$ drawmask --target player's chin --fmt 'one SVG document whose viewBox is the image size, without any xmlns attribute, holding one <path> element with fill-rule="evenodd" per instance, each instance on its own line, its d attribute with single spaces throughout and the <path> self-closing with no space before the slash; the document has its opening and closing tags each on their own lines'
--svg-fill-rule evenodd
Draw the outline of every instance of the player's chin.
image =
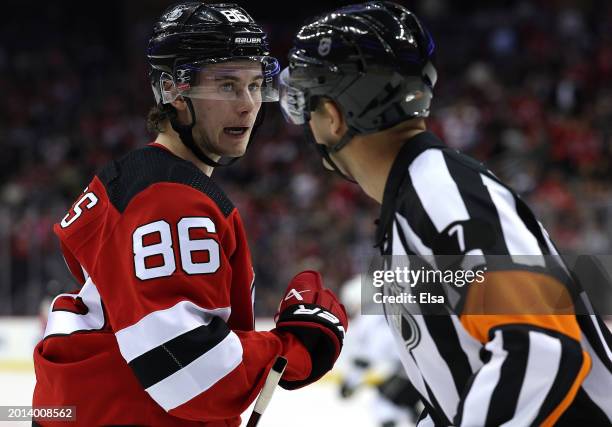
<svg viewBox="0 0 612 427">
<path fill-rule="evenodd" d="M 246 151 L 249 141 L 251 133 L 250 128 L 241 134 L 231 134 L 224 131 L 221 137 L 221 145 L 223 148 L 223 152 L 224 156 L 235 157 L 239 157 L 243 155 Z"/>
</svg>

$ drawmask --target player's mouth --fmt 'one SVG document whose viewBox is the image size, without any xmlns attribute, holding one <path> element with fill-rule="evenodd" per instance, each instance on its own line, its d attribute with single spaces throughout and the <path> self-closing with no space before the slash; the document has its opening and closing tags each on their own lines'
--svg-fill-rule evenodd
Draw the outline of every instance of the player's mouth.
<svg viewBox="0 0 612 427">
<path fill-rule="evenodd" d="M 245 135 L 249 128 L 250 127 L 225 127 L 223 132 L 227 135 L 234 137 L 241 137 Z"/>
</svg>

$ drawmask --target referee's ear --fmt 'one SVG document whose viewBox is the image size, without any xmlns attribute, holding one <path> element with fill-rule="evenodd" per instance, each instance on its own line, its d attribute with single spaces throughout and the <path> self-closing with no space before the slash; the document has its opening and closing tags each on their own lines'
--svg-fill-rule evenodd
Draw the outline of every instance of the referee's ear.
<svg viewBox="0 0 612 427">
<path fill-rule="evenodd" d="M 334 145 L 339 142 L 343 135 L 347 132 L 348 128 L 344 117 L 340 109 L 335 102 L 329 99 L 323 98 L 319 103 L 316 108 L 311 114 L 310 125 L 317 141 L 326 145 Z"/>
<path fill-rule="evenodd" d="M 337 104 L 333 101 L 328 99 L 323 99 L 319 106 L 323 111 L 328 121 L 329 131 L 334 140 L 334 143 L 340 140 L 345 133 L 347 132 L 348 128 L 343 114 L 341 110 Z"/>
</svg>

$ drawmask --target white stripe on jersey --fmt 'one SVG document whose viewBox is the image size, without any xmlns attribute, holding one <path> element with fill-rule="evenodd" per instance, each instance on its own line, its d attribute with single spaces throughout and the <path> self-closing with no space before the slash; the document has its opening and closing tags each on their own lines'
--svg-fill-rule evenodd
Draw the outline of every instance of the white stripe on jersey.
<svg viewBox="0 0 612 427">
<path fill-rule="evenodd" d="M 230 332 L 221 342 L 188 365 L 146 389 L 150 395 L 164 410 L 168 411 L 181 405 L 207 390 L 237 367 L 242 361 L 243 349 L 239 338 L 234 332 Z"/>
<path fill-rule="evenodd" d="M 466 355 L 471 368 L 473 372 L 477 372 L 482 367 L 483 363 L 479 358 L 479 354 L 482 344 L 468 333 L 461 323 L 457 315 L 451 315 L 450 317 L 456 330 L 460 345 L 463 351 Z"/>
<path fill-rule="evenodd" d="M 410 250 L 422 256 L 431 256 L 433 253 L 432 249 L 425 245 L 419 237 L 410 226 L 406 218 L 396 212 L 396 218 L 405 236 Z M 394 221 L 393 228 L 393 236 L 392 240 L 393 244 L 393 255 L 405 255 L 407 254 L 398 235 L 397 225 Z"/>
<path fill-rule="evenodd" d="M 416 427 L 436 427 L 435 423 L 434 422 L 429 414 L 427 414 L 427 416 L 420 421 L 417 425 Z"/>
<path fill-rule="evenodd" d="M 136 323 L 115 333 L 121 354 L 128 363 L 137 357 L 183 334 L 201 326 L 207 325 L 216 317 L 221 317 L 226 323 L 232 310 L 228 307 L 210 310 L 200 307 L 190 301 L 182 301 L 167 309 L 153 312 L 144 317 Z"/>
<path fill-rule="evenodd" d="M 55 297 L 49 309 L 47 324 L 45 329 L 44 338 L 53 335 L 67 335 L 76 331 L 101 330 L 105 323 L 105 319 L 100 296 L 96 287 L 91 278 L 88 278 L 78 294 L 61 294 Z M 61 310 L 53 311 L 54 304 L 57 299 L 64 297 L 69 297 L 74 299 L 80 297 L 88 309 L 87 314 L 79 314 Z"/>
<path fill-rule="evenodd" d="M 541 222 L 537 221 L 539 226 L 546 243 L 547 247 L 550 252 L 551 255 L 559 255 L 559 253 L 552 242 L 548 233 Z M 565 269 L 567 273 L 567 268 L 565 268 Z"/>
<path fill-rule="evenodd" d="M 482 426 L 486 425 L 487 413 L 492 395 L 499 381 L 501 374 L 501 369 L 507 357 L 508 353 L 503 347 L 503 336 L 500 330 L 495 331 L 495 338 L 486 344 L 485 348 L 492 353 L 490 362 L 485 365 L 478 373 L 464 402 L 463 410 L 462 427 Z"/>
<path fill-rule="evenodd" d="M 432 337 L 429 333 L 421 333 L 421 339 L 420 344 L 411 351 L 418 367 L 424 378 L 445 414 L 451 421 L 456 413 L 460 398 L 457 390 L 454 384 L 454 380 L 448 365 L 437 349 Z M 428 329 L 422 315 L 415 315 L 413 317 L 421 331 L 427 331 Z"/>
<path fill-rule="evenodd" d="M 445 161 L 442 151 L 437 149 L 428 149 L 419 155 L 408 168 L 413 185 L 425 211 L 427 212 L 438 232 L 443 231 L 450 223 L 469 219 L 469 215 L 456 183 L 451 176 Z M 432 180 L 432 171 L 435 171 L 435 180 Z"/>
<path fill-rule="evenodd" d="M 453 419 L 459 400 L 459 395 L 454 385 L 454 381 L 448 365 L 438 351 L 425 323 L 422 316 L 418 315 L 412 316 L 421 332 L 420 344 L 409 352 L 401 351 L 400 356 L 405 369 L 409 378 L 417 390 L 424 396 L 428 396 L 425 382 L 430 385 L 432 392 L 448 418 Z M 466 354 L 471 367 L 474 371 L 483 364 L 477 357 L 481 344 L 467 333 L 455 315 L 451 315 L 462 348 Z M 406 218 L 399 214 L 395 214 L 397 221 L 408 242 L 412 242 L 414 246 L 409 248 L 422 255 L 432 255 L 432 250 L 423 244 L 420 239 L 411 228 Z M 393 255 L 408 255 L 402 244 L 398 234 L 397 224 L 393 224 L 394 233 L 393 240 Z M 405 346 L 399 332 L 392 328 L 396 337 L 403 348 Z M 432 258 L 429 262 L 436 263 Z"/>
<path fill-rule="evenodd" d="M 529 331 L 529 351 L 526 370 L 525 371 L 523 382 L 519 396 L 514 418 L 501 426 L 506 427 L 521 427 L 530 425 L 537 416 L 545 399 L 547 396 L 557 375 L 561 359 L 562 347 L 560 340 L 543 333 L 534 331 Z"/>
<path fill-rule="evenodd" d="M 590 355 L 592 362 L 592 366 L 590 371 L 582 384 L 582 387 L 589 397 L 607 416 L 612 425 L 612 376 L 608 370 L 583 334 L 581 341 L 583 347 Z M 597 322 L 594 322 L 598 328 Z"/>
<path fill-rule="evenodd" d="M 547 231 L 543 225 L 539 220 L 538 225 L 546 243 L 546 245 L 549 251 L 550 255 L 560 257 L 560 255 L 552 241 Z M 572 276 L 566 265 L 565 262 L 560 262 L 558 263 L 568 276 Z"/>
<path fill-rule="evenodd" d="M 525 224 L 518 215 L 516 209 L 516 203 L 512 194 L 509 190 L 490 178 L 483 174 L 480 174 L 483 182 L 486 186 L 500 218 L 501 225 L 504 238 L 508 251 L 514 262 L 525 265 L 546 267 L 544 256 L 538 257 L 532 255 L 542 255 L 537 239 L 529 230 Z"/>
<path fill-rule="evenodd" d="M 406 344 L 398 327 L 389 325 L 392 331 L 394 337 L 400 349 L 403 349 L 399 353 L 400 359 L 408 377 L 414 387 L 431 406 L 432 402 L 427 390 L 423 377 L 417 365 L 411 355 L 406 349 Z M 431 249 L 424 245 L 418 236 L 413 232 L 405 218 L 398 214 L 396 216 L 401 225 L 402 230 L 410 241 L 418 245 L 410 248 L 412 250 L 417 249 L 426 253 L 432 254 Z M 398 234 L 397 224 L 393 222 L 393 255 L 408 255 L 402 244 Z M 401 326 L 400 315 L 394 315 L 390 315 L 397 324 Z"/>
<path fill-rule="evenodd" d="M 603 347 L 610 362 L 612 362 L 612 352 L 609 347 L 597 320 L 597 316 L 593 314 L 589 314 L 589 318 L 592 323 L 595 330 L 596 330 L 599 342 L 601 342 Z M 589 313 L 593 313 L 594 309 L 587 295 L 583 291 L 581 294 L 581 298 L 583 302 L 588 309 Z"/>
<path fill-rule="evenodd" d="M 408 378 L 414 387 L 431 406 L 432 401 L 427 391 L 424 380 L 420 372 L 418 367 L 408 351 L 406 351 L 404 339 L 403 339 L 399 330 L 395 326 L 389 325 L 398 347 L 400 350 L 398 354 Z M 390 315 L 390 317 L 398 317 L 401 315 Z"/>
</svg>

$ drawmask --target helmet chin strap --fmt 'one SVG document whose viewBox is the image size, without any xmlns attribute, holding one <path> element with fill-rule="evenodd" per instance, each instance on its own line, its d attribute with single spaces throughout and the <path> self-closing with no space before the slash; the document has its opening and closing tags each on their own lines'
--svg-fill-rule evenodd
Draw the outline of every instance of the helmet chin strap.
<svg viewBox="0 0 612 427">
<path fill-rule="evenodd" d="M 330 150 L 333 154 L 338 152 L 349 143 L 352 139 L 352 138 L 358 134 L 359 133 L 352 128 L 349 128 L 345 134 L 342 137 L 338 143 L 331 147 L 330 146 Z"/>
<path fill-rule="evenodd" d="M 325 145 L 317 143 L 317 142 L 308 123 L 304 125 L 305 136 L 307 140 L 313 143 L 321 157 L 331 166 L 334 171 L 344 179 L 350 182 L 357 184 L 357 182 L 342 172 L 335 162 L 331 159 L 330 152 L 335 153 L 348 144 L 348 143 L 357 133 L 351 129 L 348 130 L 338 143 L 329 149 Z"/>
<path fill-rule="evenodd" d="M 178 134 L 184 145 L 190 149 L 199 160 L 212 167 L 228 166 L 232 164 L 242 157 L 242 156 L 231 158 L 227 163 L 222 163 L 215 161 L 205 154 L 201 148 L 194 142 L 192 131 L 196 123 L 196 117 L 191 99 L 189 98 L 185 98 L 188 107 L 192 117 L 192 123 L 189 125 L 183 125 L 179 123 L 176 114 L 170 120 L 171 126 Z M 265 114 L 265 108 L 263 103 L 256 119 L 251 132 L 247 146 L 247 150 L 250 145 L 258 128 L 264 120 Z"/>
<path fill-rule="evenodd" d="M 191 99 L 185 98 L 188 107 L 191 114 L 192 120 L 191 124 L 187 125 L 180 124 L 176 115 L 173 116 L 170 121 L 172 128 L 178 133 L 180 138 L 184 145 L 188 147 L 199 160 L 212 167 L 224 166 L 208 157 L 194 141 L 192 131 L 196 123 L 196 117 Z"/>
</svg>

